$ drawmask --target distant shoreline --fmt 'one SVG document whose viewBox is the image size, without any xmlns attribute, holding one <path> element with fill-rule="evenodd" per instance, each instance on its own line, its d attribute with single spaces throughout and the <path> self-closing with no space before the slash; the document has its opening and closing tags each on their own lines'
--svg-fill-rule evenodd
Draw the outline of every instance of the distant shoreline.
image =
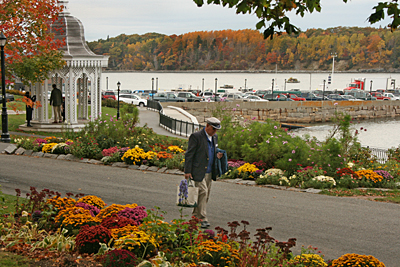
<svg viewBox="0 0 400 267">
<path fill-rule="evenodd" d="M 162 70 L 154 71 L 156 70 L 148 71 L 124 70 L 104 70 L 103 73 L 331 73 L 331 70 L 312 70 L 314 71 L 308 70 L 277 70 L 279 71 L 273 70 L 186 70 L 188 71 L 180 70 Z M 335 69 L 334 73 L 400 73 L 400 70 L 396 71 L 369 70 L 353 71 L 336 71 Z"/>
</svg>

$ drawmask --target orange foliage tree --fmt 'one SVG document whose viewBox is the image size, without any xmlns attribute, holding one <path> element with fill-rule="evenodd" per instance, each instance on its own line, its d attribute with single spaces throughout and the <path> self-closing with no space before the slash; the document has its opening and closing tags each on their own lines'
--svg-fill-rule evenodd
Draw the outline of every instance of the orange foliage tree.
<svg viewBox="0 0 400 267">
<path fill-rule="evenodd" d="M 58 40 L 54 40 L 54 34 L 50 30 L 50 25 L 56 20 L 61 9 L 57 4 L 57 0 L 3 0 L 0 4 L 0 30 L 7 38 L 7 43 L 5 47 L 6 69 L 6 75 L 9 79 L 13 79 L 13 76 L 17 76 L 25 82 L 36 82 L 43 81 L 47 76 L 50 71 L 63 65 L 62 57 L 62 53 L 57 49 L 64 45 L 64 41 Z"/>
</svg>

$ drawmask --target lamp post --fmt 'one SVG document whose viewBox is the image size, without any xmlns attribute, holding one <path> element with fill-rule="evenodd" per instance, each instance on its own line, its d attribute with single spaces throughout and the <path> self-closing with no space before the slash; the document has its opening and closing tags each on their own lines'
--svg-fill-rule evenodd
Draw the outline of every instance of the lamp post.
<svg viewBox="0 0 400 267">
<path fill-rule="evenodd" d="M 373 82 L 371 79 L 370 84 L 370 100 L 372 100 L 372 86 Z"/>
<path fill-rule="evenodd" d="M 154 78 L 152 78 L 152 100 L 154 100 Z"/>
<path fill-rule="evenodd" d="M 117 84 L 118 89 L 117 90 L 118 97 L 117 110 L 117 120 L 119 119 L 120 115 L 120 109 L 119 104 L 120 104 L 119 102 L 120 88 L 121 83 L 118 81 Z"/>
<path fill-rule="evenodd" d="M 217 97 L 217 78 L 215 78 L 215 88 L 214 101 L 217 102 L 217 99 L 216 101 Z"/>
<path fill-rule="evenodd" d="M 272 90 L 272 100 L 271 98 L 272 102 L 274 99 L 273 95 L 274 97 L 274 79 L 272 79 L 272 88 L 271 86 Z"/>
<path fill-rule="evenodd" d="M 331 79 L 330 85 L 331 83 L 333 88 L 333 79 L 334 71 L 335 57 L 337 57 L 337 53 L 331 53 L 331 57 L 333 58 L 332 70 Z"/>
<path fill-rule="evenodd" d="M 5 86 L 6 88 L 5 81 L 5 64 L 4 47 L 6 43 L 7 39 L 3 33 L 2 31 L 0 34 L 1 60 L 1 75 L 2 95 L 2 105 L 3 103 L 2 110 L 2 116 L 1 114 L 2 120 L 2 128 L 1 141 L 6 143 L 10 143 L 11 141 L 10 136 L 8 132 L 8 119 L 6 103 L 6 91 Z"/>
<path fill-rule="evenodd" d="M 202 78 L 202 92 L 204 95 L 204 78 Z"/>
<path fill-rule="evenodd" d="M 159 92 L 158 91 L 158 77 L 156 77 L 156 82 L 155 93 Z"/>
<path fill-rule="evenodd" d="M 108 77 L 106 77 L 106 90 L 108 90 Z"/>
<path fill-rule="evenodd" d="M 247 85 L 247 79 L 245 79 L 245 88 L 244 92 L 247 92 L 247 87 L 246 89 Z"/>
<path fill-rule="evenodd" d="M 323 99 L 322 99 L 324 102 L 325 98 L 325 86 L 326 80 L 323 80 Z"/>
<path fill-rule="evenodd" d="M 286 91 L 286 86 L 287 80 L 285 78 L 284 83 L 284 91 Z"/>
</svg>

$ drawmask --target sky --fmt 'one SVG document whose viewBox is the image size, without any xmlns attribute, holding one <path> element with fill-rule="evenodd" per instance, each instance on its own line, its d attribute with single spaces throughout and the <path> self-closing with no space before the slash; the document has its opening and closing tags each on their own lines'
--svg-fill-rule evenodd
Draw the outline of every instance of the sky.
<svg viewBox="0 0 400 267">
<path fill-rule="evenodd" d="M 121 34 L 142 34 L 153 32 L 169 35 L 175 34 L 179 35 L 190 32 L 203 31 L 254 29 L 258 19 L 254 14 L 236 14 L 234 9 L 217 5 L 203 5 L 203 7 L 197 7 L 193 0 L 69 0 L 68 7 L 71 15 L 82 21 L 84 28 L 86 41 L 93 41 L 110 37 L 115 37 Z M 370 25 L 367 21 L 368 16 L 373 12 L 373 7 L 380 1 L 376 0 L 349 0 L 347 4 L 340 0 L 321 0 L 322 11 L 311 14 L 307 14 L 303 17 L 290 14 L 292 23 L 304 31 L 310 28 L 327 28 L 341 26 L 354 27 L 386 27 L 389 20 Z"/>
</svg>

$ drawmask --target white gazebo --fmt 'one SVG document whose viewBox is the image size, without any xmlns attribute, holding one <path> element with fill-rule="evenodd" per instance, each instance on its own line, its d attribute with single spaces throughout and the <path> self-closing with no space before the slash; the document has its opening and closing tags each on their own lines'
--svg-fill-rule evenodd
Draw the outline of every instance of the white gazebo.
<svg viewBox="0 0 400 267">
<path fill-rule="evenodd" d="M 84 35 L 84 29 L 80 20 L 70 15 L 67 5 L 69 1 L 63 0 L 59 0 L 58 4 L 64 7 L 57 21 L 51 25 L 51 29 L 55 34 L 55 38 L 61 40 L 65 40 L 65 45 L 60 49 L 64 54 L 63 58 L 66 63 L 63 69 L 59 69 L 52 72 L 49 79 L 43 83 L 32 86 L 31 91 L 31 95 L 37 95 L 37 100 L 41 102 L 42 107 L 35 109 L 32 124 L 34 128 L 44 131 L 60 131 L 66 127 L 75 131 L 83 127 L 85 122 L 92 121 L 98 118 L 101 113 L 101 82 L 102 68 L 107 67 L 109 56 L 97 55 L 92 52 L 86 43 Z M 65 123 L 52 124 L 54 115 L 51 108 L 51 115 L 50 117 L 48 106 L 52 84 L 56 84 L 65 97 Z M 89 102 L 91 112 L 89 117 Z"/>
</svg>

